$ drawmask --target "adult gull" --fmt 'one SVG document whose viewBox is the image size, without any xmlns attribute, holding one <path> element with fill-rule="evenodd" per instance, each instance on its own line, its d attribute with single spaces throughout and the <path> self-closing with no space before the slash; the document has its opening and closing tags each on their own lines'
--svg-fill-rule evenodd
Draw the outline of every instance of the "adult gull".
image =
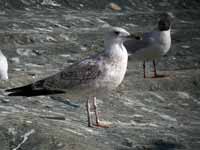
<svg viewBox="0 0 200 150">
<path fill-rule="evenodd" d="M 156 65 L 155 60 L 161 57 L 166 54 L 169 50 L 171 46 L 171 36 L 170 32 L 172 23 L 173 15 L 170 13 L 162 13 L 158 22 L 158 30 L 153 31 L 144 33 L 141 36 L 140 34 L 141 40 L 132 39 L 125 42 L 124 41 L 124 45 L 129 53 L 130 53 L 130 57 L 136 60 L 143 61 L 143 64 L 144 78 L 146 78 L 146 69 L 145 62 L 148 61 L 153 61 L 154 71 L 154 77 L 162 77 L 162 75 L 158 75 L 156 69 Z"/>
</svg>

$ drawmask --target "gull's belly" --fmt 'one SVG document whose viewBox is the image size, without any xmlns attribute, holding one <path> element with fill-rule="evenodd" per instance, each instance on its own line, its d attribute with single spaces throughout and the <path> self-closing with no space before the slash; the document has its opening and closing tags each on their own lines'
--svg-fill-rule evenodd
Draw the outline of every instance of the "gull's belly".
<svg viewBox="0 0 200 150">
<path fill-rule="evenodd" d="M 153 45 L 150 47 L 142 49 L 136 52 L 133 57 L 135 57 L 137 60 L 150 61 L 154 59 L 157 59 L 161 57 L 168 52 L 168 51 L 170 47 L 170 45 L 168 44 L 156 44 L 154 45 Z"/>
<path fill-rule="evenodd" d="M 71 99 L 82 99 L 87 98 L 93 96 L 103 96 L 107 95 L 107 93 L 116 88 L 121 82 L 123 80 L 122 75 L 120 76 L 113 72 L 110 72 L 109 75 L 105 76 L 101 76 L 95 80 L 92 81 L 86 84 L 83 84 L 79 86 L 72 88 L 64 90 L 66 91 L 66 97 L 70 98 Z"/>
<path fill-rule="evenodd" d="M 124 67 L 120 67 L 118 66 L 112 69 L 110 68 L 106 71 L 100 76 L 96 79 L 92 80 L 89 82 L 85 84 L 82 84 L 73 88 L 65 89 L 66 93 L 66 97 L 70 98 L 71 99 L 81 99 L 85 97 L 86 98 L 92 96 L 101 96 L 105 95 L 110 91 L 114 89 L 119 86 L 119 85 L 122 81 L 124 77 L 126 70 Z"/>
<path fill-rule="evenodd" d="M 126 72 L 127 67 L 127 63 L 125 60 L 123 63 L 111 66 L 109 66 L 109 67 L 105 73 L 106 74 L 102 76 L 97 82 L 97 87 L 99 87 L 103 89 L 110 90 L 112 90 L 119 86 L 123 80 Z"/>
<path fill-rule="evenodd" d="M 148 48 L 142 49 L 133 54 L 133 57 L 138 60 L 144 60 L 148 61 L 154 59 L 160 58 L 162 56 L 162 52 L 160 51 L 161 50 L 155 47 L 152 47 Z"/>
</svg>

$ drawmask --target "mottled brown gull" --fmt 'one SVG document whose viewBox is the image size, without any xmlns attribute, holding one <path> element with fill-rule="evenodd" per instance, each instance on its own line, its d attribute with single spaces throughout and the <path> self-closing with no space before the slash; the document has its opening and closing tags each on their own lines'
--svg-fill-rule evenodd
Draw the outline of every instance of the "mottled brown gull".
<svg viewBox="0 0 200 150">
<path fill-rule="evenodd" d="M 65 93 L 68 97 L 72 99 L 75 97 L 87 98 L 86 109 L 87 107 L 88 123 L 89 128 L 92 126 L 91 113 L 89 99 L 93 99 L 93 105 L 96 119 L 96 126 L 103 127 L 107 127 L 106 125 L 99 121 L 96 102 L 96 96 L 103 94 L 107 92 L 116 88 L 122 81 L 126 72 L 127 68 L 128 55 L 126 50 L 123 44 L 123 42 L 129 38 L 134 38 L 134 36 L 129 34 L 125 29 L 117 27 L 111 27 L 109 31 L 105 33 L 104 42 L 104 51 L 95 55 L 89 57 L 71 65 L 66 68 L 62 71 L 54 75 L 25 86 L 15 88 L 6 90 L 6 92 L 12 92 L 7 95 L 12 96 L 34 96 L 54 94 Z"/>
</svg>

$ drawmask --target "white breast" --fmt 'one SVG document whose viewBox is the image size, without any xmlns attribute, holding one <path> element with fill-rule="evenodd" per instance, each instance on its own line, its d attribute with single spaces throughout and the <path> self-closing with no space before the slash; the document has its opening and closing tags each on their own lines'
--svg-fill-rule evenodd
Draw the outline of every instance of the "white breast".
<svg viewBox="0 0 200 150">
<path fill-rule="evenodd" d="M 119 86 L 123 80 L 127 69 L 128 55 L 126 50 L 123 46 L 121 51 L 118 56 L 115 56 L 114 58 L 106 60 L 107 62 L 105 64 L 105 74 L 100 79 L 99 86 L 104 87 L 109 90 L 111 90 Z"/>
<path fill-rule="evenodd" d="M 170 30 L 166 31 L 164 31 L 160 32 L 159 38 L 159 42 L 160 50 L 163 56 L 164 55 L 169 51 L 169 50 L 171 46 L 171 39 Z"/>
</svg>

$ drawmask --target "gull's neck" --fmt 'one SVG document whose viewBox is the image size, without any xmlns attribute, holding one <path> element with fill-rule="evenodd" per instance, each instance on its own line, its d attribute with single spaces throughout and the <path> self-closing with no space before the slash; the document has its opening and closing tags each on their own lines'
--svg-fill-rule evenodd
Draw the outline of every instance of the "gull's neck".
<svg viewBox="0 0 200 150">
<path fill-rule="evenodd" d="M 123 60 L 123 57 L 127 57 L 128 55 L 126 49 L 123 44 L 123 42 L 115 42 L 109 41 L 111 42 L 104 42 L 105 50 L 106 55 L 112 58 L 118 59 L 122 58 Z"/>
<path fill-rule="evenodd" d="M 0 51 L 0 56 L 3 56 L 4 58 L 4 56 L 1 50 Z"/>
<path fill-rule="evenodd" d="M 172 29 L 170 29 L 166 30 L 158 31 L 161 33 L 159 34 L 164 34 L 168 36 L 170 36 L 171 30 Z"/>
<path fill-rule="evenodd" d="M 171 30 L 172 29 L 168 29 L 168 30 L 159 31 L 162 33 L 166 33 L 170 34 Z"/>
<path fill-rule="evenodd" d="M 160 37 L 162 41 L 166 41 L 167 42 L 171 41 L 171 37 L 170 28 L 169 30 L 161 31 L 160 32 Z"/>
<path fill-rule="evenodd" d="M 167 53 L 171 46 L 171 39 L 170 28 L 169 30 L 161 31 L 160 30 L 159 34 L 158 38 L 159 36 L 159 41 L 160 45 L 162 48 L 162 50 L 163 54 Z"/>
</svg>

